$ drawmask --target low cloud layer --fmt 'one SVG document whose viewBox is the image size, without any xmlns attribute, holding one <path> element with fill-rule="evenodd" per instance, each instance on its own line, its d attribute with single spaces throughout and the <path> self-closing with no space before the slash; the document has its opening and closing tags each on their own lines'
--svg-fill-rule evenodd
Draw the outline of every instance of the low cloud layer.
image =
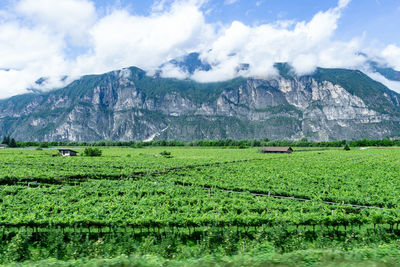
<svg viewBox="0 0 400 267">
<path fill-rule="evenodd" d="M 397 46 L 393 44 L 389 45 L 382 51 L 382 56 L 385 60 L 389 66 L 393 67 L 395 70 L 400 71 L 400 47 Z"/>
<path fill-rule="evenodd" d="M 230 25 L 224 27 L 219 33 L 216 39 L 202 53 L 202 57 L 213 65 L 213 70 L 209 72 L 199 72 L 194 74 L 192 78 L 199 81 L 217 81 L 232 78 L 238 74 L 236 69 L 239 64 L 250 64 L 250 69 L 238 73 L 243 76 L 267 77 L 276 74 L 273 65 L 277 62 L 289 62 L 298 74 L 306 74 L 312 72 L 316 66 L 325 67 L 342 67 L 351 68 L 362 64 L 365 59 L 357 53 L 360 48 L 360 40 L 355 39 L 345 43 L 332 40 L 342 9 L 346 7 L 349 1 L 339 1 L 338 6 L 323 12 L 319 12 L 308 22 L 279 21 L 273 24 L 265 24 L 253 27 L 245 25 L 239 21 L 235 21 Z"/>
<path fill-rule="evenodd" d="M 29 88 L 38 87 L 35 81 L 42 77 L 51 77 L 41 84 L 41 89 L 50 89 L 62 86 L 84 74 L 101 73 L 130 66 L 137 66 L 152 74 L 163 64 L 162 75 L 166 77 L 189 78 L 202 82 L 221 81 L 240 75 L 244 76 L 269 77 L 277 74 L 272 65 L 276 62 L 290 62 L 298 74 L 311 73 L 317 66 L 328 67 L 357 68 L 365 63 L 366 58 L 358 53 L 363 50 L 362 36 L 343 42 L 334 40 L 334 34 L 343 11 L 351 0 L 339 0 L 336 7 L 316 13 L 310 21 L 277 21 L 273 23 L 251 26 L 236 20 L 227 25 L 219 23 L 208 24 L 203 6 L 206 0 L 164 0 L 154 1 L 150 15 L 146 16 L 133 15 L 126 10 L 117 8 L 102 16 L 91 0 L 18 0 L 0 12 L 0 99 L 27 92 Z M 194 51 L 199 52 L 201 59 L 207 61 L 212 67 L 211 71 L 197 71 L 190 74 L 172 65 L 164 63 Z M 394 68 L 400 70 L 400 48 L 394 45 L 389 45 L 378 55 Z M 251 66 L 238 71 L 238 66 L 245 63 Z M 236 1 L 226 1 L 225 4 L 232 4 Z M 65 75 L 70 77 L 65 80 L 60 79 Z"/>
</svg>

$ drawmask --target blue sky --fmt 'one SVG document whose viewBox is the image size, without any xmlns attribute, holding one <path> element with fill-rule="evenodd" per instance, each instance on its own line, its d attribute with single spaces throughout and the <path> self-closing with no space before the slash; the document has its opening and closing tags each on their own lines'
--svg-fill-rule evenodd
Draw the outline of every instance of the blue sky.
<svg viewBox="0 0 400 267">
<path fill-rule="evenodd" d="M 277 74 L 273 66 L 274 62 L 281 61 L 290 62 L 298 74 L 309 74 L 318 66 L 360 69 L 395 90 L 400 89 L 400 84 L 395 85 L 368 71 L 365 66 L 367 59 L 358 52 L 367 54 L 374 59 L 400 70 L 400 0 L 213 0 L 156 0 L 152 1 L 112 0 L 0 0 L 0 99 L 22 93 L 35 86 L 35 81 L 41 77 L 48 77 L 47 82 L 41 85 L 43 90 L 59 87 L 85 74 L 99 73 L 136 65 L 151 74 L 163 63 L 194 51 L 199 52 L 202 59 L 212 63 L 212 71 L 189 74 L 168 64 L 162 68 L 163 77 L 190 78 L 200 82 L 220 81 L 233 78 L 237 75 L 266 78 Z M 240 63 L 250 63 L 249 69 L 239 73 L 235 70 Z M 64 75 L 68 75 L 70 79 L 60 80 Z"/>
</svg>

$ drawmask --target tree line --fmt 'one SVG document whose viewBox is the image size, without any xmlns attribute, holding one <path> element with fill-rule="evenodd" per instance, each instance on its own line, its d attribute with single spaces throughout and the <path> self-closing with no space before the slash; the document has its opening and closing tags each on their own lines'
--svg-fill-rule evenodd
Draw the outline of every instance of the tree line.
<svg viewBox="0 0 400 267">
<path fill-rule="evenodd" d="M 305 138 L 298 140 L 271 140 L 267 138 L 259 139 L 244 139 L 240 140 L 230 139 L 208 140 L 185 141 L 171 140 L 138 141 L 124 141 L 104 140 L 91 142 L 79 141 L 52 141 L 48 142 L 30 141 L 17 141 L 9 136 L 4 136 L 2 144 L 6 144 L 10 147 L 39 147 L 43 148 L 50 147 L 77 146 L 122 147 L 132 147 L 136 148 L 157 146 L 164 147 L 193 146 L 191 147 L 234 147 L 245 148 L 250 147 L 273 146 L 311 147 L 343 147 L 347 145 L 351 147 L 382 146 L 388 147 L 391 146 L 400 146 L 400 139 L 391 139 L 387 138 L 379 139 L 366 139 L 351 141 L 344 140 L 334 141 L 320 141 L 322 142 L 311 141 Z"/>
</svg>

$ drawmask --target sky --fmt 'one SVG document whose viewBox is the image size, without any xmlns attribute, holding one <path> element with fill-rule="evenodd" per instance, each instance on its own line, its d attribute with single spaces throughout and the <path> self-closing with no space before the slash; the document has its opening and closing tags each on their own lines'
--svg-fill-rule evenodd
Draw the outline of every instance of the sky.
<svg viewBox="0 0 400 267">
<path fill-rule="evenodd" d="M 206 0 L 148 0 L 144 1 L 130 0 L 0 0 L 0 99 L 27 92 L 32 88 L 47 90 L 61 87 L 83 75 L 100 73 L 131 66 L 136 66 L 145 70 L 151 75 L 162 65 L 161 73 L 162 77 L 188 78 L 201 82 L 210 82 L 226 80 L 237 76 L 269 78 L 277 74 L 273 66 L 274 62 L 289 62 L 299 75 L 312 73 L 316 67 L 337 67 L 363 70 L 373 78 L 400 92 L 400 83 L 393 83 L 374 73 L 370 73 L 364 62 L 368 59 L 359 52 L 400 71 L 400 0 Z M 199 52 L 201 59 L 211 63 L 212 71 L 200 71 L 190 74 L 171 64 L 163 64 L 191 52 Z M 237 66 L 244 63 L 249 63 L 251 67 L 237 72 Z M 35 82 L 42 76 L 48 78 L 39 87 Z"/>
</svg>

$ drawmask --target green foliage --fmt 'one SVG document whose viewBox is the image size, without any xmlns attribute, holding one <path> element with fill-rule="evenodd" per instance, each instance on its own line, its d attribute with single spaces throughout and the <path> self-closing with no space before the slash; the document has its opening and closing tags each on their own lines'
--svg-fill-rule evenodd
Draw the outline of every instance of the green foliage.
<svg viewBox="0 0 400 267">
<path fill-rule="evenodd" d="M 13 138 L 10 140 L 9 147 L 13 148 L 17 147 L 17 144 L 14 138 Z"/>
<path fill-rule="evenodd" d="M 26 232 L 21 229 L 16 232 L 16 233 L 8 244 L 5 253 L 5 257 L 8 262 L 18 262 L 26 260 L 30 258 L 29 248 L 30 244 L 31 234 Z"/>
<path fill-rule="evenodd" d="M 10 141 L 10 136 L 4 136 L 3 139 L 2 144 L 4 144 L 9 145 Z"/>
<path fill-rule="evenodd" d="M 248 148 L 250 144 L 245 141 L 241 141 L 239 144 L 238 148 L 240 149 L 244 149 Z M 254 145 L 256 144 L 254 143 L 253 143 Z"/>
<path fill-rule="evenodd" d="M 87 147 L 89 148 L 85 148 L 84 152 L 84 156 L 91 157 L 100 157 L 102 154 L 102 150 L 98 149 L 100 148 L 95 148 Z"/>
<path fill-rule="evenodd" d="M 11 136 L 4 136 L 3 139 L 2 144 L 8 145 L 11 149 L 12 148 L 18 147 L 17 143 L 15 139 L 10 137 Z"/>
<path fill-rule="evenodd" d="M 161 152 L 160 151 L 160 155 L 164 156 L 165 157 L 171 157 L 171 152 L 169 152 L 165 150 Z"/>
<path fill-rule="evenodd" d="M 213 255 L 199 256 L 190 256 L 183 258 L 175 258 L 171 259 L 147 253 L 143 255 L 137 253 L 126 255 L 126 254 L 114 256 L 108 255 L 102 258 L 98 257 L 91 259 L 84 258 L 80 259 L 58 260 L 53 258 L 42 260 L 36 262 L 30 261 L 19 264 L 17 266 L 42 267 L 58 266 L 63 267 L 80 266 L 107 267 L 120 266 L 129 267 L 140 266 L 153 267 L 157 266 L 180 267 L 191 266 L 195 267 L 214 266 L 246 266 L 250 267 L 271 266 L 292 266 L 307 267 L 311 266 L 320 267 L 332 267 L 341 266 L 354 267 L 375 266 L 380 267 L 397 266 L 400 260 L 398 247 L 394 244 L 384 245 L 380 245 L 376 247 L 370 247 L 347 249 L 334 248 L 330 249 L 323 248 L 319 249 L 312 248 L 307 250 L 302 250 L 291 252 L 281 253 L 271 250 L 266 242 L 264 246 L 266 250 L 257 252 L 257 248 L 251 249 L 250 253 L 241 253 L 230 256 L 221 255 L 217 253 Z M 181 245 L 180 249 L 185 249 L 185 253 L 191 253 L 190 247 L 182 247 Z M 78 244 L 68 244 L 72 247 L 78 247 Z"/>
<path fill-rule="evenodd" d="M 143 142 L 139 142 L 134 145 L 132 146 L 137 148 L 141 148 L 145 145 L 144 144 Z"/>
<path fill-rule="evenodd" d="M 279 72 L 280 76 L 284 77 L 286 79 L 292 79 L 296 77 L 297 77 L 297 75 L 295 71 L 291 65 L 287 63 L 275 63 L 274 66 Z"/>
<path fill-rule="evenodd" d="M 344 150 L 349 151 L 350 149 L 350 148 L 347 143 L 344 148 Z"/>
<path fill-rule="evenodd" d="M 158 148 L 109 147 L 103 149 L 103 156 L 98 158 L 73 157 L 69 158 L 50 157 L 51 151 L 18 150 L 0 151 L 0 255 L 0 263 L 14 262 L 52 258 L 60 260 L 111 258 L 122 254 L 147 255 L 156 255 L 163 258 L 184 260 L 212 255 L 218 256 L 247 255 L 252 258 L 271 253 L 276 257 L 288 252 L 318 247 L 348 250 L 369 245 L 382 248 L 382 244 L 396 242 L 400 233 L 395 229 L 400 220 L 398 191 L 391 189 L 400 187 L 398 157 L 400 151 L 395 149 L 382 149 L 352 150 L 345 154 L 338 148 L 330 150 L 297 148 L 292 155 L 280 154 L 260 154 L 255 147 L 244 150 L 191 147 L 171 147 L 164 153 Z M 300 256 L 290 262 L 318 262 L 313 254 L 300 260 Z M 364 209 L 340 203 L 376 206 L 381 208 Z M 153 156 L 157 154 L 174 155 L 173 159 Z M 296 197 L 309 200 L 297 202 Z M 309 143 L 305 138 L 298 142 Z"/>
<path fill-rule="evenodd" d="M 39 148 L 49 148 L 49 144 L 46 142 L 41 142 L 39 146 Z"/>
<path fill-rule="evenodd" d="M 179 147 L 183 146 L 216 147 L 237 147 L 241 146 L 248 147 L 273 146 L 311 147 L 341 147 L 346 144 L 347 140 L 335 141 L 327 141 L 319 142 L 311 141 L 306 138 L 297 141 L 291 140 L 271 140 L 267 138 L 259 139 L 248 139 L 236 140 L 227 138 L 229 139 L 209 140 L 199 140 L 187 142 L 172 140 L 169 141 L 165 140 L 157 140 L 145 142 L 125 141 L 112 141 L 112 140 L 93 142 L 75 142 L 63 141 L 41 142 L 17 142 L 17 146 L 24 147 L 31 147 L 33 146 L 45 148 L 52 147 L 79 146 L 110 147 L 131 147 L 135 148 L 152 147 Z M 376 140 L 365 139 L 348 142 L 350 147 L 377 146 L 382 146 L 386 147 L 393 146 L 400 146 L 400 140 L 396 139 L 383 138 Z"/>
</svg>

